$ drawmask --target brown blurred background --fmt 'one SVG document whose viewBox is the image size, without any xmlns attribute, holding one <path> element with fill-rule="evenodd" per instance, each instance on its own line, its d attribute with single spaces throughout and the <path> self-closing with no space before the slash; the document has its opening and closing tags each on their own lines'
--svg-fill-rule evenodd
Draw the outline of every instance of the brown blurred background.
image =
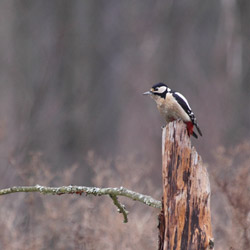
<svg viewBox="0 0 250 250">
<path fill-rule="evenodd" d="M 212 191 L 211 208 L 216 249 L 250 249 L 250 145 L 249 141 L 250 135 L 250 0 L 172 1 L 138 1 L 48 0 L 24 1 L 2 0 L 0 6 L 0 162 L 1 188 L 17 185 L 67 185 L 124 186 L 161 200 L 161 128 L 163 122 L 152 100 L 141 95 L 157 82 L 166 82 L 171 88 L 179 91 L 185 95 L 196 115 L 204 136 L 198 140 L 192 139 L 193 144 L 201 155 L 209 171 Z M 38 194 L 13 194 L 1 198 L 0 217 L 0 249 L 157 249 L 157 210 L 122 198 L 130 212 L 128 225 L 122 223 L 122 216 L 118 214 L 110 199 L 105 197 L 51 196 L 42 196 Z"/>
</svg>

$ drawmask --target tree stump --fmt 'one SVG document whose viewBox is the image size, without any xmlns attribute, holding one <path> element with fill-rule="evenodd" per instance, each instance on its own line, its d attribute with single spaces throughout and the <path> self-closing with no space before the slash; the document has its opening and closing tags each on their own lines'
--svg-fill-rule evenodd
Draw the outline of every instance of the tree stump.
<svg viewBox="0 0 250 250">
<path fill-rule="evenodd" d="M 207 171 L 194 147 L 191 147 L 191 142 L 186 129 L 186 125 L 181 121 L 175 121 L 170 123 L 163 129 L 162 138 L 162 163 L 163 185 L 163 193 L 162 210 L 159 216 L 159 250 L 178 249 L 184 250 L 191 249 L 213 249 L 213 244 L 211 224 L 210 201 L 210 185 Z"/>
</svg>

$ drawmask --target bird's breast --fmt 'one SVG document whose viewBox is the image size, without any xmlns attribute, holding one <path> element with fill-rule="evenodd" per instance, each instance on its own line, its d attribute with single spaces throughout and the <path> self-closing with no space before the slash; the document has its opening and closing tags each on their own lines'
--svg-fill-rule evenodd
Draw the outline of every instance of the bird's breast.
<svg viewBox="0 0 250 250">
<path fill-rule="evenodd" d="M 168 94 L 167 94 L 165 99 L 162 98 L 157 100 L 156 103 L 157 103 L 157 107 L 162 116 L 165 118 L 166 122 L 169 122 L 174 120 L 181 119 L 184 121 L 190 121 L 190 117 L 188 115 L 178 103 L 172 95 Z"/>
</svg>

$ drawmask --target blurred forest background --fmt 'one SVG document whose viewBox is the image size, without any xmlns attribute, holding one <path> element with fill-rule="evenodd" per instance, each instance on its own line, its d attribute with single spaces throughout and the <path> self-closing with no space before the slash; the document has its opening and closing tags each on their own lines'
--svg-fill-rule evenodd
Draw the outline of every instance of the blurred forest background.
<svg viewBox="0 0 250 250">
<path fill-rule="evenodd" d="M 198 140 L 192 139 L 193 144 L 201 155 L 209 171 L 212 191 L 211 203 L 214 238 L 217 250 L 232 249 L 250 249 L 250 88 L 250 0 L 173 1 L 145 1 L 41 0 L 1 0 L 0 5 L 0 163 L 1 188 L 17 185 L 56 185 L 123 186 L 161 200 L 162 191 L 161 180 L 161 128 L 163 121 L 151 99 L 141 95 L 154 84 L 161 81 L 185 95 L 196 115 L 204 136 Z M 158 232 L 157 227 L 157 215 L 159 211 L 136 202 L 121 199 L 130 212 L 128 224 L 123 224 L 123 219 L 108 197 L 44 196 L 37 194 L 13 194 L 1 198 L 0 217 L 0 249 L 157 249 Z"/>
</svg>

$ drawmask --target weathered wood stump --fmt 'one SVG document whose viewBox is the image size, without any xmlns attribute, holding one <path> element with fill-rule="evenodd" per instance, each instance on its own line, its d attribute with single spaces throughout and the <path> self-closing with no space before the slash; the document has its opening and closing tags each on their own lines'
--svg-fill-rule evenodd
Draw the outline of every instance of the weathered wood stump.
<svg viewBox="0 0 250 250">
<path fill-rule="evenodd" d="M 162 138 L 162 163 L 163 185 L 163 207 L 159 217 L 159 250 L 178 249 L 184 250 L 191 249 L 213 249 L 213 244 L 211 224 L 210 203 L 210 185 L 206 168 L 202 163 L 202 159 L 191 145 L 190 139 L 187 133 L 185 124 L 180 121 L 175 121 L 170 123 L 163 129 Z"/>
</svg>

